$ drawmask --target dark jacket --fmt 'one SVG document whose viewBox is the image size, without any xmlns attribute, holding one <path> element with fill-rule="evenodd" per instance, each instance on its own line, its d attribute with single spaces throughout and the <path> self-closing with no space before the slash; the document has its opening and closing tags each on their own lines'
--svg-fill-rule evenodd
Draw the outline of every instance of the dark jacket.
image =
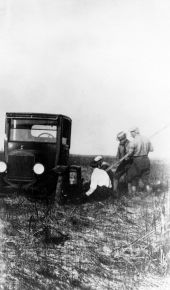
<svg viewBox="0 0 170 290">
<path fill-rule="evenodd" d="M 120 141 L 117 152 L 116 159 L 119 160 L 127 154 L 129 147 L 129 143 L 131 142 L 127 139 L 126 138 L 125 142 L 122 142 Z"/>
</svg>

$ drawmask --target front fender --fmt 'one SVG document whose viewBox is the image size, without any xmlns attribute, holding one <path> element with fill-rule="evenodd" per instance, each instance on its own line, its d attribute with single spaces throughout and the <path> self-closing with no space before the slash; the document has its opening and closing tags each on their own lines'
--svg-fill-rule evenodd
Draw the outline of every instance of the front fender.
<svg viewBox="0 0 170 290">
<path fill-rule="evenodd" d="M 58 165 L 56 166 L 51 170 L 57 174 L 62 174 L 66 172 L 68 170 L 69 166 L 62 165 Z"/>
</svg>

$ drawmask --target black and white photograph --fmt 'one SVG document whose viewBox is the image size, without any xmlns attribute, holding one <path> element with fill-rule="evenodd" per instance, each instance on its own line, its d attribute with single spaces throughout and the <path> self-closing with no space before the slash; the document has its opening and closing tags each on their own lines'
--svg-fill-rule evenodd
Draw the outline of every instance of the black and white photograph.
<svg viewBox="0 0 170 290">
<path fill-rule="evenodd" d="M 170 290 L 170 96 L 170 0 L 0 0 L 0 290 Z"/>
</svg>

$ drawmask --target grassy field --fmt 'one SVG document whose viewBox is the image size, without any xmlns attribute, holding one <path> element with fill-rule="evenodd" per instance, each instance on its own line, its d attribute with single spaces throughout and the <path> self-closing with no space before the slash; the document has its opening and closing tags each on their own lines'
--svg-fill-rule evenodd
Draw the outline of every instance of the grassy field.
<svg viewBox="0 0 170 290">
<path fill-rule="evenodd" d="M 137 193 L 135 197 L 122 196 L 117 200 L 110 197 L 105 200 L 77 204 L 56 205 L 47 213 L 48 208 L 44 205 L 32 203 L 25 198 L 14 194 L 13 198 L 4 198 L 0 200 L 0 212 L 1 222 L 0 227 L 1 235 L 0 260 L 1 264 L 0 289 L 9 290 L 31 290 L 81 289 L 85 290 L 102 289 L 137 289 L 141 290 L 148 289 L 169 289 L 168 279 L 170 254 L 169 223 L 169 198 L 167 188 L 161 188 L 148 196 L 143 192 Z M 165 184 L 168 179 L 168 166 L 161 161 L 152 161 L 151 172 L 151 182 L 159 180 Z M 82 165 L 82 174 L 85 181 L 89 179 L 91 172 L 89 164 L 93 156 L 85 156 L 71 155 L 70 164 Z M 106 155 L 105 160 L 110 163 L 114 160 Z"/>
</svg>

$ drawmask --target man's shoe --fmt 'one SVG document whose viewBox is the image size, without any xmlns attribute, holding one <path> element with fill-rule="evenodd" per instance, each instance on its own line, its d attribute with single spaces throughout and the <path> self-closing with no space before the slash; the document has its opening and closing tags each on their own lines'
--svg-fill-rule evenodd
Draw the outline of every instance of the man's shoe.
<svg viewBox="0 0 170 290">
<path fill-rule="evenodd" d="M 152 191 L 152 187 L 150 185 L 146 185 L 146 191 L 149 195 Z"/>
<path fill-rule="evenodd" d="M 133 185 L 131 189 L 132 191 L 133 196 L 136 192 L 136 186 Z"/>
</svg>

